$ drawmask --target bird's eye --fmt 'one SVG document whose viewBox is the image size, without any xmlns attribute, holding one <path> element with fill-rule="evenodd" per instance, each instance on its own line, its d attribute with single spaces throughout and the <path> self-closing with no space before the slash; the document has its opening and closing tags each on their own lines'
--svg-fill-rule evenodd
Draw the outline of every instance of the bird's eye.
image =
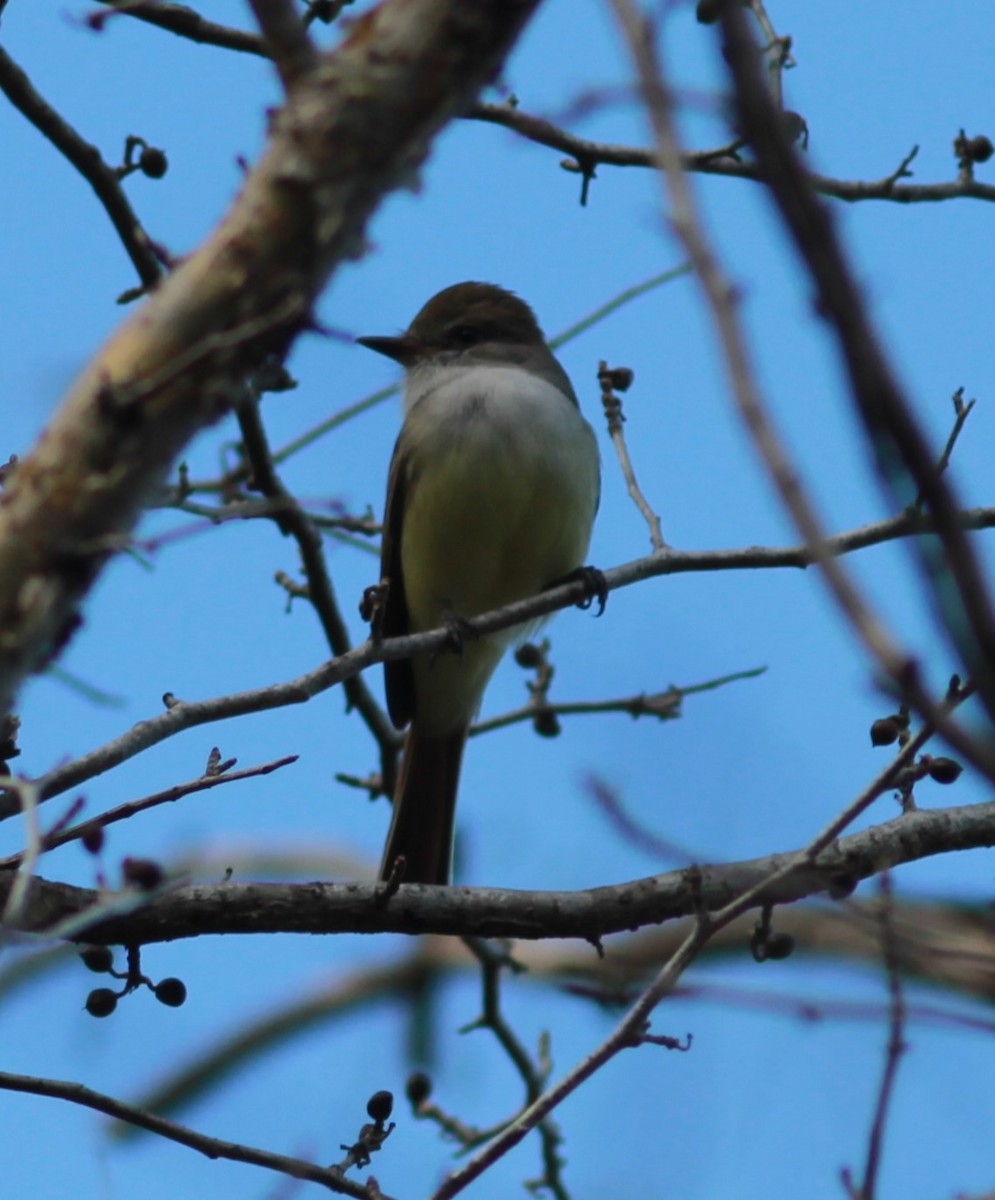
<svg viewBox="0 0 995 1200">
<path fill-rule="evenodd" d="M 479 342 L 481 335 L 479 330 L 474 326 L 467 324 L 454 326 L 449 332 L 454 343 L 460 346 L 470 346 Z"/>
</svg>

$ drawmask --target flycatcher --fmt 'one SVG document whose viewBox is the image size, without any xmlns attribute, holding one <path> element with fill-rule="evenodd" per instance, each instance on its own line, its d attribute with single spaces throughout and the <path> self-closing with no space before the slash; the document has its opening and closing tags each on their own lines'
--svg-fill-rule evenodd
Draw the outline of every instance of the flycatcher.
<svg viewBox="0 0 995 1200">
<path fill-rule="evenodd" d="M 388 637 L 424 631 L 472 617 L 536 594 L 583 565 L 600 494 L 599 456 L 594 433 L 580 413 L 574 388 L 548 346 L 531 307 L 511 293 L 490 283 L 466 282 L 447 287 L 427 302 L 402 336 L 361 338 L 357 341 L 404 366 L 405 418 L 393 454 L 388 480 L 380 575 L 387 584 L 382 633 Z M 386 880 L 399 862 L 403 882 L 449 883 L 458 778 L 466 736 L 488 681 L 508 645 L 526 635 L 525 626 L 494 634 L 467 637 L 459 654 L 445 653 L 385 664 L 387 710 L 398 729 L 409 725 L 380 875 Z"/>
</svg>

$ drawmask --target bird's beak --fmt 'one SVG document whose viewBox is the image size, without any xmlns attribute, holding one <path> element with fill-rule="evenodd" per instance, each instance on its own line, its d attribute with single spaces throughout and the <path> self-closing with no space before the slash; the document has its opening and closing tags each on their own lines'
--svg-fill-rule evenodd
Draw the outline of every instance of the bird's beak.
<svg viewBox="0 0 995 1200">
<path fill-rule="evenodd" d="M 376 352 L 384 355 L 405 366 L 411 365 L 423 356 L 424 350 L 421 342 L 409 336 L 367 336 L 356 338 L 357 343 Z"/>
</svg>

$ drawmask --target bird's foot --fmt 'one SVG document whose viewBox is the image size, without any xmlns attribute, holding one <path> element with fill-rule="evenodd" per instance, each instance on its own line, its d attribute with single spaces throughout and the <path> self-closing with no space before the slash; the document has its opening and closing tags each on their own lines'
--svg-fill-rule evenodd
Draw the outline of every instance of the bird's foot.
<svg viewBox="0 0 995 1200">
<path fill-rule="evenodd" d="M 577 608 L 588 609 L 596 598 L 598 602 L 598 608 L 596 616 L 601 616 L 605 610 L 608 593 L 608 585 L 604 574 L 599 568 L 589 565 L 583 565 L 547 585 L 547 590 L 554 587 L 573 582 L 583 582 L 589 594 L 577 603 Z"/>
<path fill-rule="evenodd" d="M 462 658 L 464 646 L 467 640 L 475 638 L 479 636 L 476 630 L 467 619 L 453 612 L 447 612 L 444 617 L 443 624 L 446 630 L 446 639 L 439 651 L 441 653 L 455 653 L 458 657 Z"/>
</svg>

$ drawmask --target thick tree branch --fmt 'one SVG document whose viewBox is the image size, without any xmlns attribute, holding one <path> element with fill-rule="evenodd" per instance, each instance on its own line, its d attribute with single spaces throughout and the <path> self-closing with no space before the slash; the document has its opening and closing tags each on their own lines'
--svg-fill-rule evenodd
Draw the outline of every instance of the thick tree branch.
<svg viewBox="0 0 995 1200">
<path fill-rule="evenodd" d="M 101 899 L 95 891 L 35 879 L 30 882 L 19 928 L 42 933 L 92 910 L 95 925 L 73 932 L 73 940 L 126 944 L 144 944 L 209 935 L 279 933 L 427 933 L 532 939 L 575 937 L 593 939 L 694 914 L 699 901 L 708 912 L 725 908 L 758 887 L 751 906 L 791 903 L 817 893 L 845 891 L 882 870 L 942 853 L 995 845 L 995 802 L 930 811 L 915 811 L 839 840 L 807 863 L 804 849 L 731 864 L 700 868 L 700 887 L 685 870 L 577 892 L 542 892 L 403 884 L 394 895 L 386 898 L 383 885 L 360 883 L 255 884 L 230 882 L 175 888 L 126 915 L 101 919 Z M 9 892 L 14 872 L 0 872 L 0 908 Z"/>
</svg>

